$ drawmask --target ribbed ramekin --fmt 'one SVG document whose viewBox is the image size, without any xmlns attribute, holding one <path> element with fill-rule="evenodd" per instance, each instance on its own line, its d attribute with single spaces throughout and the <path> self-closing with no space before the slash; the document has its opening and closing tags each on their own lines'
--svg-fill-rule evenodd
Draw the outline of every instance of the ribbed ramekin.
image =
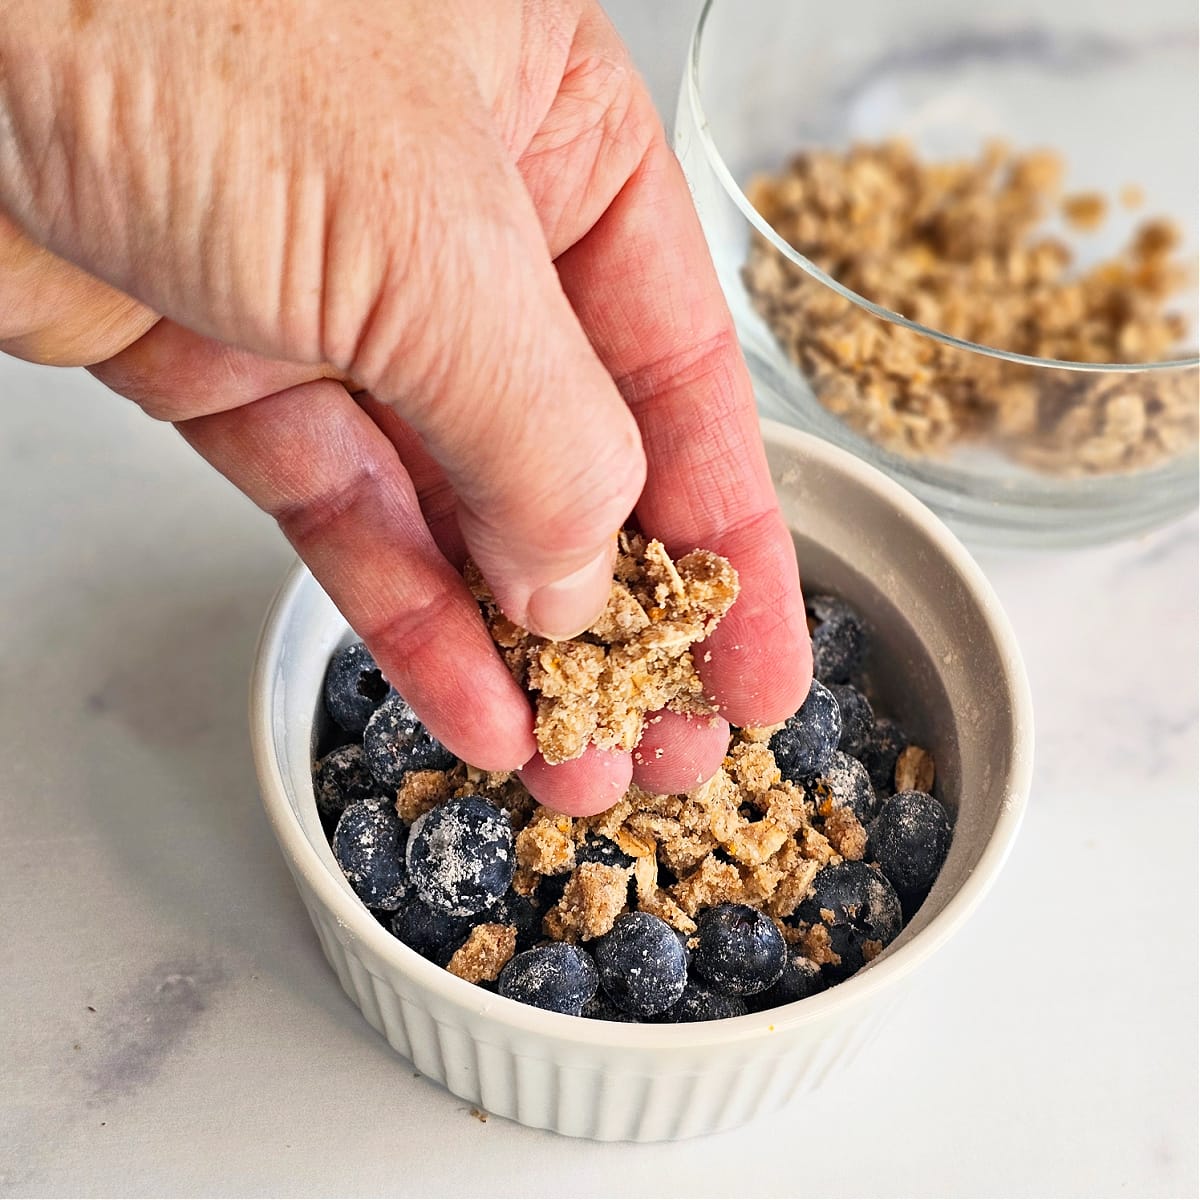
<svg viewBox="0 0 1200 1200">
<path fill-rule="evenodd" d="M 315 807 L 310 771 L 321 684 L 328 658 L 349 633 L 343 619 L 303 566 L 294 567 L 270 608 L 256 656 L 251 690 L 251 734 L 265 810 L 326 955 L 347 994 L 394 1049 L 423 1073 L 474 1105 L 528 1125 L 591 1139 L 649 1141 L 682 1138 L 732 1128 L 820 1086 L 827 1074 L 855 1056 L 876 1032 L 905 978 L 964 922 L 995 880 L 1019 828 L 1032 770 L 1032 713 L 1027 680 L 1010 627 L 990 586 L 967 552 L 927 509 L 879 472 L 830 444 L 768 421 L 762 426 L 776 485 L 796 542 L 806 584 L 841 592 L 867 615 L 877 635 L 872 681 L 895 714 L 920 714 L 909 730 L 937 757 L 941 796 L 957 819 L 949 857 L 928 900 L 894 944 L 858 976 L 798 1004 L 724 1021 L 683 1025 L 613 1024 L 547 1013 L 486 992 L 450 975 L 393 938 L 355 897 L 332 859 Z"/>
</svg>

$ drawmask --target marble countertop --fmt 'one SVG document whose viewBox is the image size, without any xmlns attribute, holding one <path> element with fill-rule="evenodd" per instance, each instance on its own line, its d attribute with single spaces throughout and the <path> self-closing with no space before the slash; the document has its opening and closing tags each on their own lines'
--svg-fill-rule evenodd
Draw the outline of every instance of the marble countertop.
<svg viewBox="0 0 1200 1200">
<path fill-rule="evenodd" d="M 259 807 L 246 732 L 246 684 L 257 627 L 291 554 L 271 523 L 200 462 L 170 428 L 152 422 L 86 376 L 0 359 L 0 915 L 0 1195 L 184 1195 L 1185 1196 L 1197 1194 L 1197 520 L 1193 517 L 1132 543 L 1070 554 L 981 558 L 1013 620 L 1028 663 L 1039 721 L 1036 777 L 1026 825 L 1004 876 L 969 926 L 922 970 L 874 1050 L 783 1114 L 734 1133 L 676 1146 L 593 1145 L 471 1116 L 468 1106 L 419 1076 L 366 1025 L 326 966 Z M 610 4 L 666 101 L 693 5 L 645 6 Z"/>
</svg>

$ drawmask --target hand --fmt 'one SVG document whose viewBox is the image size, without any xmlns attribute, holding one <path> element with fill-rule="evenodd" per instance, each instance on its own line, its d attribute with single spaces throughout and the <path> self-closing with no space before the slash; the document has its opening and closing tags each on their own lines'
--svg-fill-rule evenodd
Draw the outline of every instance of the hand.
<svg viewBox="0 0 1200 1200">
<path fill-rule="evenodd" d="M 782 721 L 808 691 L 810 656 L 794 556 L 766 470 L 747 373 L 682 176 L 625 50 L 597 6 L 588 0 L 285 0 L 94 4 L 89 0 L 11 0 L 0 24 L 0 215 L 0 349 L 42 362 L 81 365 L 179 431 L 209 461 L 271 515 L 436 737 L 469 762 L 494 770 L 528 763 L 524 778 L 539 800 L 575 812 L 603 808 L 630 782 L 630 756 L 595 751 L 555 769 L 535 759 L 529 705 L 498 657 L 456 569 L 472 554 L 511 619 L 548 636 L 576 634 L 598 615 L 608 591 L 614 534 L 631 512 L 675 554 L 702 546 L 726 555 L 741 573 L 742 597 L 708 643 L 703 678 L 727 719 L 742 724 Z M 636 777 L 652 791 L 683 790 L 720 764 L 724 731 L 673 719 L 651 727 L 665 754 L 647 753 Z"/>
</svg>

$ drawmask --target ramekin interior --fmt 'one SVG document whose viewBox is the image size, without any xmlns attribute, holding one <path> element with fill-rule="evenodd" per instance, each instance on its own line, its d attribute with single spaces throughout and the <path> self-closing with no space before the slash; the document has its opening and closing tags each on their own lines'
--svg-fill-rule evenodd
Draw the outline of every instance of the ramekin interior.
<svg viewBox="0 0 1200 1200">
<path fill-rule="evenodd" d="M 265 809 L 292 873 L 334 919 L 347 944 L 412 997 L 435 997 L 442 1011 L 456 1011 L 475 1037 L 485 1041 L 508 1030 L 539 1035 L 547 1046 L 589 1056 L 621 1051 L 658 1051 L 667 1070 L 672 1051 L 756 1039 L 827 1019 L 906 976 L 960 926 L 989 888 L 1009 851 L 1019 825 L 1032 771 L 1032 710 L 1027 682 L 1012 632 L 991 587 L 966 551 L 927 509 L 884 475 L 835 447 L 776 422 L 762 423 L 772 469 L 806 581 L 842 592 L 867 614 L 887 655 L 877 655 L 871 673 L 893 716 L 912 708 L 926 716 L 912 731 L 929 745 L 939 762 L 941 795 L 956 816 L 955 836 L 947 863 L 929 899 L 895 943 L 868 968 L 826 992 L 789 1006 L 719 1022 L 678 1025 L 631 1024 L 583 1020 L 533 1009 L 467 984 L 424 959 L 392 937 L 357 899 L 336 866 L 317 815 L 311 781 L 314 724 L 324 670 L 332 652 L 349 635 L 344 619 L 301 564 L 292 569 L 268 613 L 256 656 L 251 688 L 251 733 Z"/>
</svg>

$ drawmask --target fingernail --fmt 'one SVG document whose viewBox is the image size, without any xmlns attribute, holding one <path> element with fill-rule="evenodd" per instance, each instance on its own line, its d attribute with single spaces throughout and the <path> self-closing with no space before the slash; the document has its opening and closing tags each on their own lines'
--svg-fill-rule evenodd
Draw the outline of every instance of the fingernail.
<svg viewBox="0 0 1200 1200">
<path fill-rule="evenodd" d="M 578 635 L 593 624 L 605 607 L 611 590 L 615 546 L 607 546 L 597 557 L 583 567 L 562 579 L 542 587 L 532 594 L 528 603 L 528 622 L 533 632 L 554 640 L 564 640 Z"/>
</svg>

